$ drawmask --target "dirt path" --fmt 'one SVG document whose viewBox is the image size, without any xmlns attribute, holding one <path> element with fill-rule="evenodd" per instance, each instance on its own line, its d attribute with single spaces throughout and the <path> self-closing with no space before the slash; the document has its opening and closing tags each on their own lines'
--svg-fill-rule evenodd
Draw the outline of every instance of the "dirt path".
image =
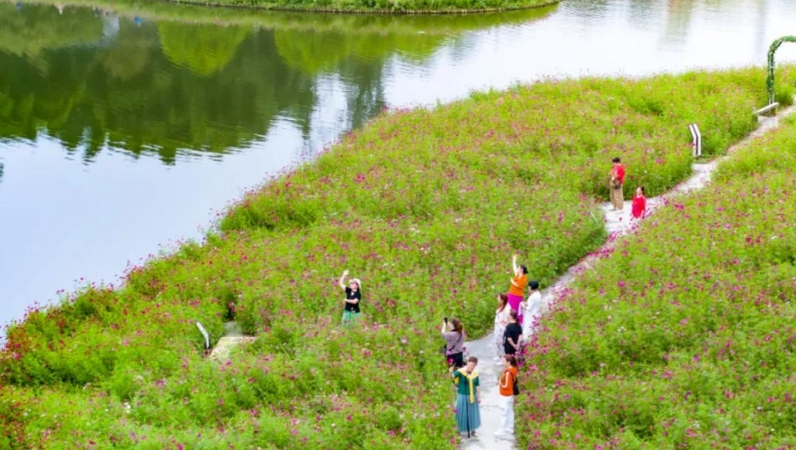
<svg viewBox="0 0 796 450">
<path fill-rule="evenodd" d="M 491 333 L 481 339 L 465 344 L 471 356 L 476 356 L 479 360 L 478 369 L 480 376 L 482 402 L 480 406 L 482 425 L 478 432 L 478 437 L 462 441 L 460 448 L 464 450 L 515 450 L 515 439 L 496 438 L 494 433 L 498 430 L 500 415 L 497 380 L 502 367 L 494 362 L 495 354 L 494 337 Z M 622 212 L 612 212 L 610 202 L 600 205 L 605 214 L 605 225 L 609 235 L 605 244 L 570 268 L 549 287 L 542 291 L 544 303 L 546 307 L 581 273 L 591 268 L 601 255 L 607 255 L 615 245 L 618 238 L 634 231 L 636 222 L 631 219 L 630 212 L 631 206 L 628 200 Z M 668 198 L 704 188 L 710 181 L 712 175 L 719 163 L 728 158 L 739 148 L 778 126 L 780 120 L 795 111 L 793 106 L 781 111 L 778 116 L 759 119 L 760 125 L 753 133 L 728 149 L 727 155 L 705 163 L 692 164 L 693 175 L 664 194 L 647 200 L 647 215 L 651 214 L 666 202 Z"/>
</svg>

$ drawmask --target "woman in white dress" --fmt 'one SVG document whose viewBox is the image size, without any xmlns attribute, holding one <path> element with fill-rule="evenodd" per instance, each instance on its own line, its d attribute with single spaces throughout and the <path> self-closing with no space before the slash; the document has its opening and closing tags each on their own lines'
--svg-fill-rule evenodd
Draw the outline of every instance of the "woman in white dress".
<svg viewBox="0 0 796 450">
<path fill-rule="evenodd" d="M 536 320 L 541 316 L 543 303 L 538 281 L 533 280 L 529 282 L 530 294 L 528 298 L 525 302 L 522 302 L 520 306 L 523 311 L 523 315 L 526 319 L 525 325 L 523 328 L 523 340 L 527 342 L 532 334 Z"/>
<path fill-rule="evenodd" d="M 505 330 L 509 320 L 509 314 L 511 310 L 508 304 L 508 298 L 507 294 L 502 293 L 497 296 L 498 303 L 499 305 L 495 313 L 494 326 L 494 341 L 497 353 L 495 360 L 498 363 L 502 364 L 504 351 L 503 348 L 503 338 Z"/>
</svg>

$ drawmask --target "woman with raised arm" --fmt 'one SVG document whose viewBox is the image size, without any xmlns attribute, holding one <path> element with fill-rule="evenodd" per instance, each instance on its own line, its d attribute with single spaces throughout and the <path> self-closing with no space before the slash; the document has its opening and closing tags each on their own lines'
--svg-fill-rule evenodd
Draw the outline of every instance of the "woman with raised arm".
<svg viewBox="0 0 796 450">
<path fill-rule="evenodd" d="M 342 322 L 345 326 L 358 318 L 360 314 L 361 288 L 361 283 L 359 279 L 353 278 L 349 281 L 349 285 L 346 287 L 345 280 L 349 273 L 349 271 L 345 270 L 340 279 L 338 284 L 345 292 L 346 297 L 344 310 L 342 318 Z"/>
<path fill-rule="evenodd" d="M 528 271 L 527 267 L 523 265 L 517 265 L 517 255 L 513 255 L 512 264 L 513 276 L 510 281 L 510 286 L 508 294 L 508 302 L 511 309 L 518 312 L 518 323 L 522 323 L 523 318 L 520 309 L 520 304 L 523 300 L 525 288 L 528 281 L 527 277 Z"/>
</svg>

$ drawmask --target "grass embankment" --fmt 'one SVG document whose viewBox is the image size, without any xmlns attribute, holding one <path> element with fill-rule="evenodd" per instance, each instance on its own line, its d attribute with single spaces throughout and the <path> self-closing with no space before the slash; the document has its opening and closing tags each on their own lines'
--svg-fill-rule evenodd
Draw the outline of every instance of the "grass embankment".
<svg viewBox="0 0 796 450">
<path fill-rule="evenodd" d="M 268 29 L 385 35 L 398 34 L 457 35 L 467 31 L 480 30 L 496 26 L 525 23 L 547 17 L 558 8 L 558 3 L 545 7 L 526 9 L 504 13 L 453 15 L 417 15 L 407 16 L 354 14 L 312 14 L 282 11 L 267 11 L 255 9 L 211 8 L 195 5 L 159 1 L 141 2 L 129 0 L 68 0 L 60 2 L 53 0 L 36 0 L 29 3 L 47 5 L 61 5 L 85 7 L 99 7 L 127 17 L 142 17 L 149 20 L 206 23 L 225 25 L 251 25 Z"/>
<path fill-rule="evenodd" d="M 562 448 L 672 449 L 677 448 L 771 449 L 796 447 L 796 377 L 796 339 L 794 299 L 796 272 L 796 123 L 790 118 L 782 128 L 755 141 L 720 166 L 715 182 L 703 192 L 672 200 L 632 236 L 621 241 L 612 255 L 584 275 L 544 322 L 530 363 L 537 365 L 525 385 L 534 386 L 521 400 L 519 439 L 523 448 L 547 449 Z"/>
<path fill-rule="evenodd" d="M 183 5 L 246 8 L 250 9 L 331 13 L 437 15 L 460 15 L 470 13 L 489 13 L 541 8 L 557 4 L 561 0 L 149 0 L 153 5 L 159 2 L 173 3 Z M 119 3 L 108 0 L 76 0 L 61 4 L 75 4 L 90 5 L 107 4 L 116 9 Z M 135 3 L 134 9 L 147 9 L 150 7 Z"/>
<path fill-rule="evenodd" d="M 167 0 L 179 3 L 209 6 L 221 6 L 293 11 L 302 11 L 332 13 L 399 14 L 449 14 L 482 13 L 535 8 L 548 6 L 561 0 Z"/>
<path fill-rule="evenodd" d="M 594 199 L 606 196 L 606 174 L 611 156 L 621 155 L 629 166 L 629 186 L 642 182 L 654 196 L 688 176 L 691 150 L 685 123 L 698 122 L 706 137 L 704 152 L 716 155 L 757 126 L 751 111 L 766 100 L 762 68 L 717 73 L 696 73 L 639 80 L 591 79 L 547 82 L 482 95 L 431 110 L 393 111 L 348 136 L 314 161 L 248 195 L 221 220 L 221 235 L 210 235 L 204 245 L 186 244 L 175 254 L 130 271 L 125 286 L 115 291 L 93 287 L 54 309 L 31 312 L 23 323 L 8 329 L 8 345 L 0 359 L 2 443 L 11 448 L 222 448 L 455 448 L 457 444 L 449 403 L 451 391 L 439 358 L 437 328 L 443 316 L 462 316 L 472 337 L 490 330 L 494 295 L 508 286 L 510 255 L 518 251 L 534 276 L 546 284 L 604 241 L 605 233 Z M 201 357 L 202 340 L 193 323 L 200 319 L 216 340 L 232 314 L 258 341 L 222 367 Z M 337 326 L 343 302 L 335 280 L 345 267 L 363 280 L 365 315 L 360 327 L 343 330 Z M 780 71 L 781 86 L 792 82 L 791 74 Z"/>
</svg>

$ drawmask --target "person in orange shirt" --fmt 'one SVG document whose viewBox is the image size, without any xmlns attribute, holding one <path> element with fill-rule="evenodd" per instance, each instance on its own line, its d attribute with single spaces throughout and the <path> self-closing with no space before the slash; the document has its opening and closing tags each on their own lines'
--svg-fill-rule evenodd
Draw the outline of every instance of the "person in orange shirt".
<svg viewBox="0 0 796 450">
<path fill-rule="evenodd" d="M 514 398 L 515 392 L 514 388 L 518 373 L 517 365 L 515 356 L 506 354 L 503 359 L 504 369 L 500 376 L 499 385 L 499 390 L 501 401 L 501 413 L 500 428 L 495 433 L 496 437 L 510 439 L 514 433 Z"/>
<path fill-rule="evenodd" d="M 520 313 L 520 304 L 523 300 L 525 287 L 528 285 L 528 270 L 526 266 L 522 265 L 517 266 L 517 255 L 514 255 L 512 261 L 512 267 L 514 275 L 510 282 L 511 282 L 508 294 L 508 302 L 511 309 Z M 523 315 L 518 315 L 518 323 L 522 324 Z"/>
</svg>

